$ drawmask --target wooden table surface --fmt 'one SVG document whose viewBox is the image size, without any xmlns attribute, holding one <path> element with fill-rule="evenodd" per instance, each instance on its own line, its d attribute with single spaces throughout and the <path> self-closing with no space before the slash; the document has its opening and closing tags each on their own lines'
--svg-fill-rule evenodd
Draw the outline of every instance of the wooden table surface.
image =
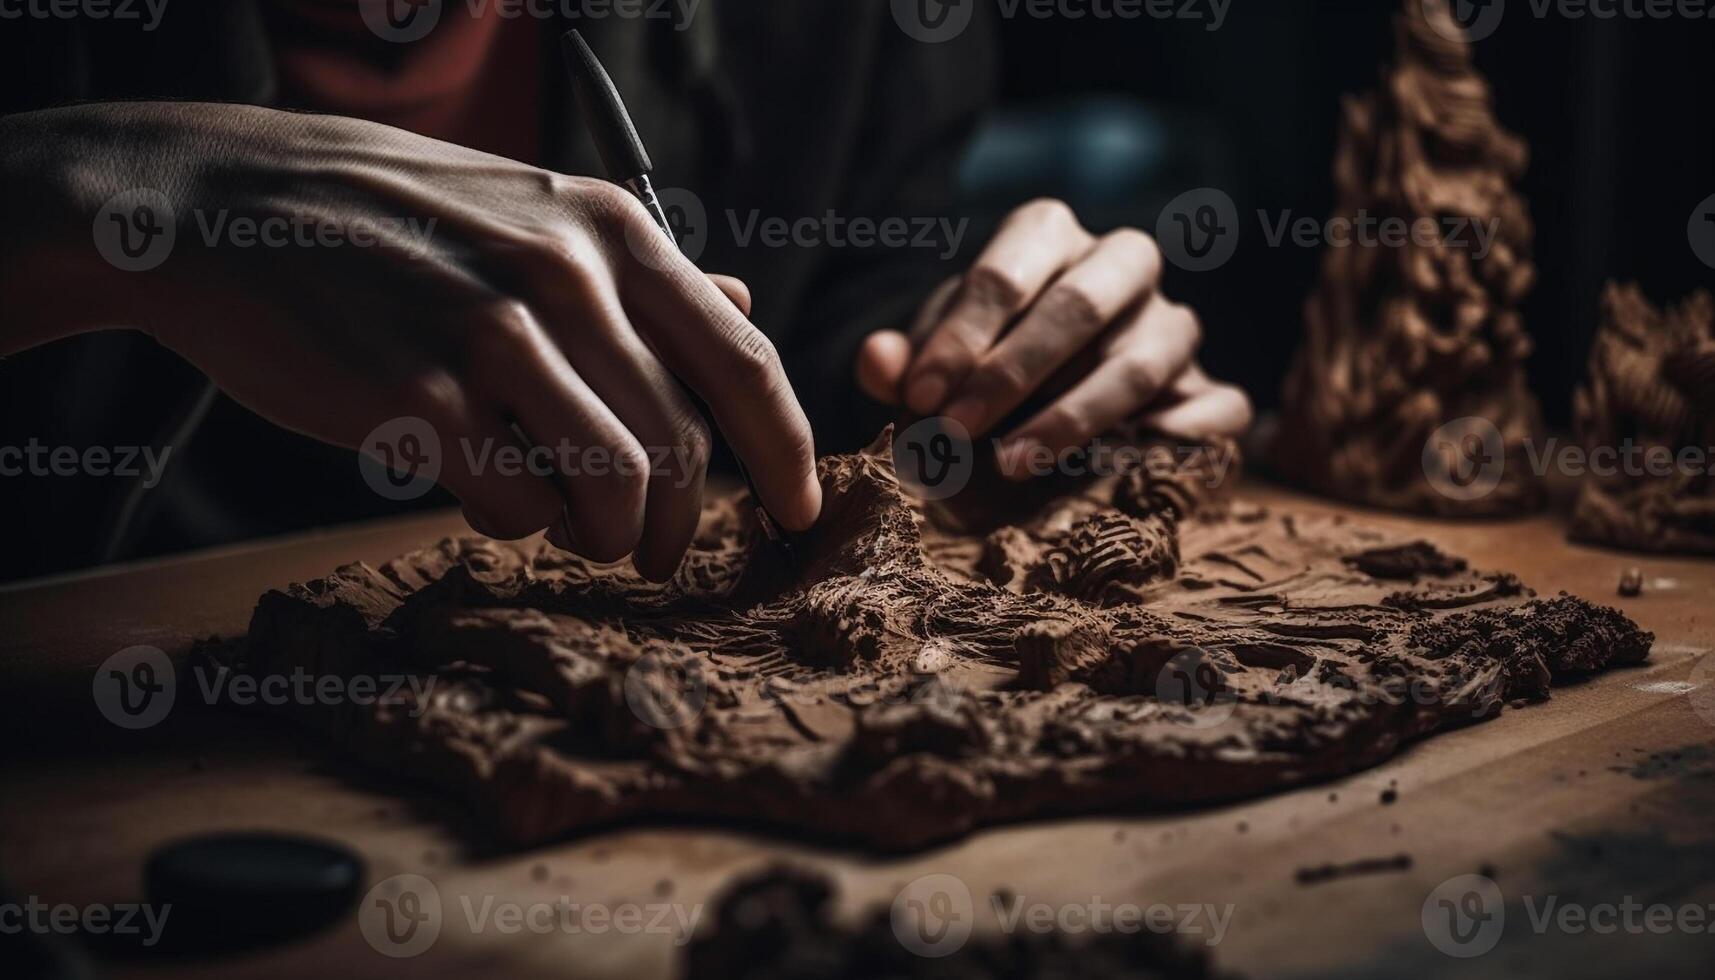
<svg viewBox="0 0 1715 980">
<path fill-rule="evenodd" d="M 582 906 L 663 905 L 688 918 L 732 877 L 782 858 L 827 871 L 839 884 L 842 915 L 892 901 L 901 886 L 927 874 L 952 874 L 970 890 L 978 933 L 996 930 L 995 889 L 1058 911 L 1122 904 L 1206 905 L 1232 913 L 1212 951 L 1218 966 L 1253 976 L 1515 975 L 1550 970 L 1565 976 L 1712 976 L 1715 965 L 1715 747 L 1715 561 L 1635 556 L 1571 545 L 1553 518 L 1462 525 L 1362 513 L 1365 523 L 1426 536 L 1480 567 L 1512 569 L 1542 593 L 1564 590 L 1620 607 L 1657 636 L 1650 663 L 1555 691 L 1554 700 L 1415 744 L 1386 765 L 1340 780 L 1220 809 L 1033 822 L 984 831 L 928 853 L 884 858 L 722 829 L 652 826 L 613 830 L 524 853 L 495 852 L 470 832 L 454 807 L 404 787 L 359 779 L 274 722 L 189 706 L 147 731 L 123 732 L 101 718 L 90 691 L 96 667 L 113 652 L 142 643 L 179 656 L 198 638 L 241 634 L 258 594 L 359 559 L 377 562 L 463 527 L 455 513 L 415 517 L 0 590 L 0 677 L 9 750 L 0 770 L 0 872 L 13 899 L 76 904 L 140 901 L 142 860 L 153 847 L 183 834 L 265 828 L 342 840 L 366 857 L 370 884 L 404 872 L 426 876 L 441 899 L 442 927 L 430 950 L 413 958 L 386 958 L 365 941 L 356 912 L 310 938 L 256 952 L 205 960 L 96 959 L 101 974 L 180 976 L 463 976 L 469 974 L 642 977 L 671 975 L 677 954 L 671 932 L 505 931 L 479 918 L 486 907 L 567 901 Z M 1492 952 L 1457 960 L 1431 945 L 1424 906 L 1444 880 L 1478 872 L 1493 878 L 1504 898 L 1504 927 Z M 1304 885 L 1299 869 L 1408 854 L 1410 866 Z M 1625 904 L 1671 907 L 1681 925 L 1661 932 Z M 1270 505 L 1325 511 L 1326 505 L 1269 489 L 1247 494 Z M 1629 564 L 1644 569 L 1644 595 L 1619 599 L 1615 583 Z M 1690 906 L 1702 910 L 1702 929 L 1686 928 Z M 1607 905 L 1623 913 L 1605 932 Z"/>
</svg>

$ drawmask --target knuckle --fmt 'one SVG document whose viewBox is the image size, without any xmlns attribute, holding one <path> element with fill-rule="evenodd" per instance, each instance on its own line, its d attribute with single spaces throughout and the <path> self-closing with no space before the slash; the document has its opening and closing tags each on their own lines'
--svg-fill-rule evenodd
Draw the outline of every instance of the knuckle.
<svg viewBox="0 0 1715 980">
<path fill-rule="evenodd" d="M 454 377 L 446 371 L 437 369 L 415 373 L 403 382 L 397 395 L 397 401 L 408 410 L 438 426 L 450 425 L 463 414 L 466 403 L 462 388 Z"/>
<path fill-rule="evenodd" d="M 1026 287 L 1015 274 L 992 264 L 979 263 L 970 270 L 966 278 L 965 287 L 970 298 L 981 304 L 1001 309 L 1010 315 L 1021 311 L 1028 298 Z"/>
<path fill-rule="evenodd" d="M 1054 224 L 1067 225 L 1077 225 L 1076 215 L 1071 206 L 1061 199 L 1048 197 L 1040 197 L 1031 200 L 1021 207 L 1019 211 L 1037 219 Z"/>
<path fill-rule="evenodd" d="M 700 414 L 694 411 L 687 411 L 675 422 L 673 429 L 676 449 L 683 453 L 683 459 L 693 472 L 705 469 L 712 455 L 712 434 L 707 423 Z"/>
<path fill-rule="evenodd" d="M 1089 421 L 1085 412 L 1077 407 L 1062 402 L 1049 407 L 1044 414 L 1044 421 L 1048 430 L 1057 434 L 1058 438 L 1070 443 L 1082 442 L 1088 434 Z"/>
<path fill-rule="evenodd" d="M 1177 303 L 1170 303 L 1167 310 L 1188 340 L 1190 345 L 1193 348 L 1200 347 L 1203 339 L 1203 325 L 1200 317 L 1192 307 Z"/>
<path fill-rule="evenodd" d="M 1138 255 L 1141 263 L 1148 269 L 1155 270 L 1160 268 L 1162 261 L 1162 255 L 1159 244 L 1153 236 L 1139 229 L 1131 227 L 1125 227 L 1115 230 L 1104 236 L 1104 241 Z"/>
<path fill-rule="evenodd" d="M 1219 384 L 1216 389 L 1231 402 L 1233 409 L 1231 433 L 1237 433 L 1249 428 L 1255 417 L 1254 407 L 1249 396 L 1242 388 L 1227 384 Z"/>
<path fill-rule="evenodd" d="M 1164 369 L 1153 360 L 1135 353 L 1122 354 L 1120 362 L 1122 380 L 1127 390 L 1140 403 L 1153 399 L 1160 391 L 1166 379 Z"/>
<path fill-rule="evenodd" d="M 730 345 L 730 369 L 739 381 L 746 385 L 771 386 L 778 383 L 782 370 L 778 353 L 773 343 L 761 330 L 746 324 L 734 336 Z"/>
<path fill-rule="evenodd" d="M 982 368 L 979 382 L 982 390 L 1000 396 L 1004 399 L 1018 400 L 1029 394 L 1033 387 L 1028 367 L 1020 361 L 1008 358 L 994 360 Z"/>
<path fill-rule="evenodd" d="M 1106 318 L 1098 301 L 1087 288 L 1076 284 L 1061 283 L 1051 287 L 1044 298 L 1044 304 L 1058 324 L 1075 328 L 1094 328 L 1104 325 Z"/>
<path fill-rule="evenodd" d="M 478 365 L 507 368 L 533 355 L 536 345 L 538 328 L 533 314 L 524 302 L 514 299 L 507 299 L 494 304 L 479 321 L 470 340 L 472 358 Z"/>
</svg>

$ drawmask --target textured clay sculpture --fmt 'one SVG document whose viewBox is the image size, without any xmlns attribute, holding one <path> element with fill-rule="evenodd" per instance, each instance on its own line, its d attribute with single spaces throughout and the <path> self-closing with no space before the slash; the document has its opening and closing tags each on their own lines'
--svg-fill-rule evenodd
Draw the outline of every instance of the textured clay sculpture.
<svg viewBox="0 0 1715 980">
<path fill-rule="evenodd" d="M 451 539 L 375 568 L 360 564 L 261 598 L 247 639 L 206 653 L 237 672 L 352 677 L 409 673 L 419 679 L 376 704 L 292 705 L 298 720 L 377 772 L 423 780 L 463 800 L 506 840 L 526 845 L 640 816 L 726 819 L 889 849 L 918 848 L 995 822 L 1132 805 L 1201 803 L 1258 794 L 1371 766 L 1420 735 L 1490 717 L 1506 704 L 1544 700 L 1555 680 L 1645 659 L 1652 639 L 1619 612 L 1564 595 L 1538 599 L 1511 574 L 1474 571 L 1425 542 L 1391 540 L 1332 518 L 1308 518 L 1219 501 L 1206 454 L 1177 454 L 1178 465 L 1137 467 L 1053 499 L 1020 524 L 952 531 L 900 490 L 886 433 L 869 451 L 820 460 L 825 513 L 798 542 L 799 568 L 790 574 L 760 539 L 742 497 L 711 500 L 689 558 L 669 585 L 651 585 L 625 567 L 596 566 L 546 546 Z"/>
<path fill-rule="evenodd" d="M 1590 357 L 1587 379 L 1574 396 L 1575 427 L 1588 463 L 1571 523 L 1574 539 L 1644 551 L 1715 554 L 1715 460 L 1708 455 L 1715 444 L 1715 299 L 1701 290 L 1674 308 L 1658 312 L 1635 285 L 1609 284 L 1602 298 L 1601 319 Z"/>
<path fill-rule="evenodd" d="M 1377 92 L 1347 100 L 1334 170 L 1337 202 L 1318 286 L 1306 304 L 1306 339 L 1285 382 L 1281 426 L 1272 456 L 1282 474 L 1299 485 L 1337 498 L 1384 508 L 1457 516 L 1511 515 L 1538 506 L 1542 492 L 1523 451 L 1540 426 L 1538 407 L 1526 386 L 1523 363 L 1531 349 L 1518 306 L 1533 284 L 1532 227 L 1525 203 L 1513 186 L 1526 168 L 1527 147 L 1495 120 L 1489 86 L 1473 65 L 1469 47 L 1442 0 L 1409 0 L 1396 20 L 1397 58 Z M 1495 472 L 1499 480 L 1466 493 L 1481 472 Z"/>
</svg>

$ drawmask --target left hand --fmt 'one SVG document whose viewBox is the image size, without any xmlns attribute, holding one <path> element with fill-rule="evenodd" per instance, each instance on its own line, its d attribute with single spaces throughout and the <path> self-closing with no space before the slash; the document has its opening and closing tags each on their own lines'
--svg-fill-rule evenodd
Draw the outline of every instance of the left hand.
<svg viewBox="0 0 1715 980">
<path fill-rule="evenodd" d="M 997 455 L 1003 473 L 1019 478 L 1040 447 L 1056 454 L 1080 446 L 1128 421 L 1188 439 L 1240 434 L 1251 421 L 1251 405 L 1241 389 L 1210 380 L 1194 362 L 1202 331 L 1196 313 L 1159 292 L 1163 257 L 1153 237 L 1130 227 L 1098 237 L 1085 230 L 1066 203 L 1047 199 L 1029 203 L 1012 212 L 968 272 L 943 284 L 925 303 L 909 335 L 889 329 L 868 336 L 858 357 L 858 381 L 868 394 L 888 404 L 903 404 L 919 415 L 943 414 L 963 425 L 974 439 L 981 438 L 1040 389 L 1065 387 L 1053 402 L 1004 437 Z"/>
</svg>

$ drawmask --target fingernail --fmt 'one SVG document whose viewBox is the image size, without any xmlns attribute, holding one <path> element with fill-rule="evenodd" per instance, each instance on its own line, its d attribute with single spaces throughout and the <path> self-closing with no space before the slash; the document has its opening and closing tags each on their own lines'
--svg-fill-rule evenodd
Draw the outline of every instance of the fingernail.
<svg viewBox="0 0 1715 980">
<path fill-rule="evenodd" d="M 945 411 L 944 415 L 963 426 L 970 436 L 974 438 L 983 435 L 979 428 L 986 410 L 986 404 L 982 399 L 974 396 L 960 399 Z"/>
<path fill-rule="evenodd" d="M 948 386 L 946 380 L 940 375 L 931 373 L 923 375 L 911 382 L 907 392 L 907 405 L 915 412 L 921 415 L 928 415 L 937 409 L 948 394 Z"/>
</svg>

